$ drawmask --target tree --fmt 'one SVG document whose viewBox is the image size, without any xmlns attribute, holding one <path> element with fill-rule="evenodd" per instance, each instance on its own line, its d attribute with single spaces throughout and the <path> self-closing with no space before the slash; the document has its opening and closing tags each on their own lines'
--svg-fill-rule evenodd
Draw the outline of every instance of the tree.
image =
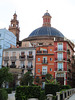
<svg viewBox="0 0 75 100">
<path fill-rule="evenodd" d="M 48 83 L 55 83 L 55 80 L 51 74 L 47 73 L 45 77 L 45 82 Z"/>
<path fill-rule="evenodd" d="M 32 77 L 31 72 L 26 72 L 22 78 L 21 79 L 20 84 L 23 85 L 32 85 L 33 79 L 33 75 Z"/>
<path fill-rule="evenodd" d="M 35 81 L 37 84 L 37 85 L 41 85 L 42 84 L 42 80 L 38 77 L 37 78 L 36 76 Z"/>
<path fill-rule="evenodd" d="M 5 67 L 4 67 L 0 69 L 0 89 L 4 81 L 6 83 L 7 82 L 11 82 L 13 79 L 13 75 L 9 72 L 9 68 Z"/>
</svg>

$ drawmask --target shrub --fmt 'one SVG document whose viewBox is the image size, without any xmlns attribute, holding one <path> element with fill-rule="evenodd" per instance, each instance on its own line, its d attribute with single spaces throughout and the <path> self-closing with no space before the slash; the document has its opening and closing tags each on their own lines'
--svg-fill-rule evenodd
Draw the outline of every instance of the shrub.
<svg viewBox="0 0 75 100">
<path fill-rule="evenodd" d="M 48 95 L 46 94 L 51 94 L 55 95 L 57 94 L 55 93 L 60 91 L 60 85 L 56 84 L 46 84 L 45 87 L 45 94 Z"/>
<path fill-rule="evenodd" d="M 44 92 L 44 90 L 40 92 L 40 99 L 38 100 L 46 100 L 45 90 Z"/>
<path fill-rule="evenodd" d="M 41 89 L 39 86 L 20 86 L 16 88 L 16 93 L 15 97 L 16 95 L 16 100 L 27 100 L 29 98 L 36 98 L 40 99 L 40 95 Z"/>
<path fill-rule="evenodd" d="M 6 90 L 4 89 L 0 89 L 0 100 L 7 100 L 8 99 L 8 95 Z"/>
<path fill-rule="evenodd" d="M 12 88 L 5 88 L 5 90 L 6 90 L 8 94 L 12 92 Z"/>
<path fill-rule="evenodd" d="M 63 89 L 71 89 L 71 86 L 69 85 L 61 85 L 60 87 L 61 91 Z"/>
</svg>

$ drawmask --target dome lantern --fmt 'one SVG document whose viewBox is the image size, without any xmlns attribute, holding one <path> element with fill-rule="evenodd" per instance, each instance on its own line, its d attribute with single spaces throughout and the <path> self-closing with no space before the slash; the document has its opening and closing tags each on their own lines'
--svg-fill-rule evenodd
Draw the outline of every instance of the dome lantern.
<svg viewBox="0 0 75 100">
<path fill-rule="evenodd" d="M 48 12 L 48 10 L 47 10 L 43 17 L 43 26 L 47 26 L 51 27 L 51 18 L 52 18 Z"/>
</svg>

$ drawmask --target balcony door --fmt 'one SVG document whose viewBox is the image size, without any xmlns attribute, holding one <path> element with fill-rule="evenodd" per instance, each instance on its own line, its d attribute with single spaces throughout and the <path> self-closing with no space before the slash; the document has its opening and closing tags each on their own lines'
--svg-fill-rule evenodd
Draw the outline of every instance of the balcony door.
<svg viewBox="0 0 75 100">
<path fill-rule="evenodd" d="M 58 59 L 60 62 L 63 58 L 63 53 L 58 53 Z"/>
<path fill-rule="evenodd" d="M 61 71 L 63 70 L 63 63 L 58 63 L 58 70 Z"/>
<path fill-rule="evenodd" d="M 61 51 L 63 50 L 63 43 L 58 43 L 58 50 Z"/>
<path fill-rule="evenodd" d="M 42 66 L 42 75 L 46 75 L 47 73 L 47 66 Z"/>
<path fill-rule="evenodd" d="M 43 63 L 47 63 L 47 57 L 43 57 Z"/>
<path fill-rule="evenodd" d="M 32 65 L 32 61 L 28 61 L 28 67 L 31 67 Z"/>
</svg>

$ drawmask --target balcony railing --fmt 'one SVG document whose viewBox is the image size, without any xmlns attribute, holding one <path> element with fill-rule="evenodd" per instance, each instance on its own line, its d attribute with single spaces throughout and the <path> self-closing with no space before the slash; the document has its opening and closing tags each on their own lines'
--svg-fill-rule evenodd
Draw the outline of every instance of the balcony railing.
<svg viewBox="0 0 75 100">
<path fill-rule="evenodd" d="M 11 56 L 10 59 L 12 61 L 16 61 L 16 56 Z"/>
<path fill-rule="evenodd" d="M 26 60 L 25 59 L 25 55 L 23 56 L 19 56 L 19 60 L 22 61 Z"/>
<path fill-rule="evenodd" d="M 16 68 L 16 65 L 12 64 L 14 65 L 10 65 L 10 68 Z"/>
<path fill-rule="evenodd" d="M 55 68 L 55 71 L 67 71 L 66 68 Z"/>
<path fill-rule="evenodd" d="M 28 65 L 26 66 L 27 70 L 33 70 L 33 65 L 30 66 Z"/>
<path fill-rule="evenodd" d="M 46 75 L 48 73 L 46 72 L 42 72 L 42 75 Z"/>
<path fill-rule="evenodd" d="M 33 60 L 33 55 L 27 55 L 27 60 Z"/>
<path fill-rule="evenodd" d="M 42 64 L 48 64 L 48 61 L 46 60 L 42 60 Z"/>
<path fill-rule="evenodd" d="M 18 68 L 25 69 L 25 65 L 21 65 L 19 66 L 18 67 Z"/>
<path fill-rule="evenodd" d="M 43 53 L 48 53 L 48 51 L 43 51 Z"/>
<path fill-rule="evenodd" d="M 42 53 L 42 51 L 37 51 L 37 53 Z"/>
<path fill-rule="evenodd" d="M 41 50 L 43 51 L 37 51 L 37 53 L 47 54 L 48 52 L 49 51 L 45 51 Z"/>
<path fill-rule="evenodd" d="M 8 61 L 9 59 L 8 55 L 7 57 L 3 57 L 4 62 L 5 61 Z"/>
<path fill-rule="evenodd" d="M 61 61 L 66 60 L 66 58 L 55 58 L 56 61 Z"/>
</svg>

